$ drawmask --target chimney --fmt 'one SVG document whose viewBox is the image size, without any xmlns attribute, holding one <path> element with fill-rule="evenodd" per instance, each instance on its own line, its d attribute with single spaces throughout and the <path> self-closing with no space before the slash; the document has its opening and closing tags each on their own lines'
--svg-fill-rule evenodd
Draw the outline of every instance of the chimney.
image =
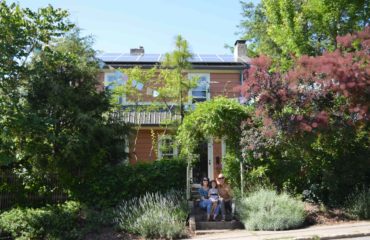
<svg viewBox="0 0 370 240">
<path fill-rule="evenodd" d="M 144 48 L 143 46 L 139 46 L 139 48 L 134 48 L 130 49 L 130 55 L 144 55 L 145 51 L 144 52 Z"/>
<path fill-rule="evenodd" d="M 249 59 L 247 57 L 246 46 L 246 40 L 236 40 L 235 44 L 234 45 L 234 61 L 237 62 L 245 62 Z"/>
</svg>

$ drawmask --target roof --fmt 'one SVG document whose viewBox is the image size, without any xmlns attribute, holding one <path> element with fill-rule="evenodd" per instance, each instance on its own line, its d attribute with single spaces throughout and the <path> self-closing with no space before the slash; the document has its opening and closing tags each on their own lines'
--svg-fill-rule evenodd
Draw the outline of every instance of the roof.
<svg viewBox="0 0 370 240">
<path fill-rule="evenodd" d="M 128 53 L 105 53 L 97 56 L 98 59 L 109 65 L 117 67 L 130 67 L 139 65 L 145 67 L 151 67 L 162 62 L 165 58 L 165 54 L 148 54 L 132 55 Z M 241 69 L 248 65 L 249 59 L 247 58 L 239 58 L 238 61 L 235 61 L 234 56 L 229 54 L 193 54 L 193 57 L 189 60 L 192 64 L 194 68 L 224 68 Z"/>
<path fill-rule="evenodd" d="M 158 125 L 168 123 L 168 121 L 175 120 L 180 120 L 180 115 L 169 112 L 137 112 L 133 111 L 129 112 L 124 111 L 121 111 L 113 113 L 113 115 L 117 115 L 118 114 L 119 119 L 124 122 L 137 125 Z"/>
</svg>

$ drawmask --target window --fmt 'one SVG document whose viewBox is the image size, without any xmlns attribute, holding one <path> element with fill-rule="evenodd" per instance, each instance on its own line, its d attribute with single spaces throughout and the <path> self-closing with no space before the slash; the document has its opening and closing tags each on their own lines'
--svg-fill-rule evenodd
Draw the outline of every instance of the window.
<svg viewBox="0 0 370 240">
<path fill-rule="evenodd" d="M 121 86 L 125 84 L 127 80 L 127 76 L 121 72 L 120 71 L 117 71 L 113 72 L 106 72 L 105 75 L 104 80 L 104 84 L 105 90 L 110 91 L 114 91 L 115 87 L 117 86 Z M 117 103 L 122 104 L 126 103 L 126 99 L 124 95 L 117 97 Z"/>
<path fill-rule="evenodd" d="M 191 98 L 191 103 L 202 102 L 207 100 L 210 98 L 209 89 L 209 83 L 210 75 L 208 74 L 189 74 L 189 78 L 198 78 L 198 82 L 197 87 L 190 90 L 189 94 L 190 100 Z"/>
<path fill-rule="evenodd" d="M 177 156 L 177 149 L 174 145 L 174 141 L 173 136 L 167 135 L 163 135 L 159 138 L 158 145 L 158 158 L 161 159 L 171 159 Z"/>
</svg>

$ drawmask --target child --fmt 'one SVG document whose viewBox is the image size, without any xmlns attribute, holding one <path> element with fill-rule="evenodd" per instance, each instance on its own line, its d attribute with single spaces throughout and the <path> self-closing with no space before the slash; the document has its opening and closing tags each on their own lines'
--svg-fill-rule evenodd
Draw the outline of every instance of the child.
<svg viewBox="0 0 370 240">
<path fill-rule="evenodd" d="M 209 195 L 209 200 L 210 200 L 212 204 L 212 208 L 211 213 L 213 212 L 214 213 L 213 217 L 214 221 L 219 213 L 220 207 L 219 202 L 219 198 L 217 186 L 217 182 L 214 180 L 212 180 L 211 183 L 211 188 L 210 188 L 208 193 Z"/>
</svg>

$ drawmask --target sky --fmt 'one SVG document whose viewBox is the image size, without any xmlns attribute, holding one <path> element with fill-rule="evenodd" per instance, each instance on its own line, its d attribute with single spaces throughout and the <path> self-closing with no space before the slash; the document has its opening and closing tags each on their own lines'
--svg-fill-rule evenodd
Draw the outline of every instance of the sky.
<svg viewBox="0 0 370 240">
<path fill-rule="evenodd" d="M 234 34 L 239 31 L 237 27 L 242 18 L 240 0 L 21 0 L 7 2 L 19 2 L 22 7 L 28 7 L 34 10 L 49 5 L 69 10 L 71 21 L 83 30 L 83 35 L 93 35 L 95 39 L 94 48 L 105 53 L 113 52 L 128 53 L 131 48 L 144 47 L 146 53 L 164 53 L 173 50 L 175 36 L 180 34 L 189 42 L 192 53 L 209 54 L 230 54 L 230 50 L 224 48 L 224 44 L 232 45 L 240 36 Z"/>
</svg>

